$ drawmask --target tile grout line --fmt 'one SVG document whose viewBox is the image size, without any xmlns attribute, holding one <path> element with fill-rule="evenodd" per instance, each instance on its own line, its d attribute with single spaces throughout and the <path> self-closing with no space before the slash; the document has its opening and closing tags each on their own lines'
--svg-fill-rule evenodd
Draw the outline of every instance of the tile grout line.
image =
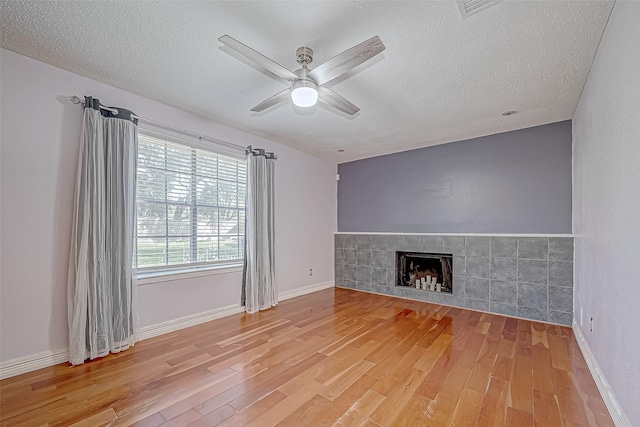
<svg viewBox="0 0 640 427">
<path fill-rule="evenodd" d="M 550 261 L 550 251 L 549 246 L 550 242 L 548 237 L 546 238 L 547 242 L 547 279 L 546 288 L 547 298 L 546 317 L 548 322 L 550 316 L 549 313 L 549 297 L 550 289 L 549 291 Z"/>
<path fill-rule="evenodd" d="M 516 313 L 520 315 L 519 304 L 519 290 L 520 286 L 519 273 L 519 238 L 516 238 L 516 305 Z"/>
<path fill-rule="evenodd" d="M 489 264 L 490 262 L 489 269 L 489 283 L 488 302 L 489 310 L 491 310 L 491 306 L 492 282 L 493 272 L 492 251 L 492 242 L 493 238 L 489 236 Z"/>
</svg>

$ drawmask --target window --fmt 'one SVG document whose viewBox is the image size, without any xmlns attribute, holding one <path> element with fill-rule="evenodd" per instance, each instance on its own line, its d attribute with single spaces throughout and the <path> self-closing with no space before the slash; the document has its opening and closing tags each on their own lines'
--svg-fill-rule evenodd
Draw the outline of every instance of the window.
<svg viewBox="0 0 640 427">
<path fill-rule="evenodd" d="M 145 132 L 139 134 L 136 207 L 137 211 L 136 243 L 134 264 L 140 273 L 156 270 L 171 270 L 225 264 L 236 264 L 242 262 L 244 247 L 244 227 L 246 180 L 246 167 L 243 160 L 193 146 L 177 143 L 171 138 Z"/>
</svg>

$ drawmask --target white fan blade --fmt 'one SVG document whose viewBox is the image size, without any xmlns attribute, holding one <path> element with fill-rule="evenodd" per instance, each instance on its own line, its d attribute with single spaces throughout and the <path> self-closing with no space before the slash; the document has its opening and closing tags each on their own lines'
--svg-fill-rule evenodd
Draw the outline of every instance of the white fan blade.
<svg viewBox="0 0 640 427">
<path fill-rule="evenodd" d="M 260 112 L 277 104 L 284 101 L 290 99 L 290 93 L 291 89 L 289 88 L 278 93 L 252 108 L 251 111 L 256 112 Z"/>
<path fill-rule="evenodd" d="M 284 67 L 270 59 L 247 46 L 227 35 L 224 35 L 218 39 L 219 41 L 232 50 L 248 59 L 261 68 L 282 79 L 290 81 L 298 79 L 300 78 L 298 76 Z"/>
<path fill-rule="evenodd" d="M 310 71 L 308 75 L 319 85 L 324 84 L 338 77 L 385 50 L 385 46 L 379 38 L 376 36 L 351 48 L 332 58 Z"/>
<path fill-rule="evenodd" d="M 318 86 L 318 100 L 323 103 L 347 114 L 352 115 L 356 114 L 360 109 L 348 100 L 329 89 L 322 86 Z"/>
</svg>

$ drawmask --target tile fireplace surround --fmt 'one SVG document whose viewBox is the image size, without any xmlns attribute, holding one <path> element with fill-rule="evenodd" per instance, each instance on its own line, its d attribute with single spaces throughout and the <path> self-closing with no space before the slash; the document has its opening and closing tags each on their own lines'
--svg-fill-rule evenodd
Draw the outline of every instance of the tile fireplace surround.
<svg viewBox="0 0 640 427">
<path fill-rule="evenodd" d="M 522 235 L 467 235 L 335 233 L 335 286 L 478 310 L 571 326 L 573 302 L 573 237 L 566 235 Z M 412 288 L 396 286 L 396 251 L 408 251 L 453 254 L 453 294 L 447 294 Z"/>
</svg>

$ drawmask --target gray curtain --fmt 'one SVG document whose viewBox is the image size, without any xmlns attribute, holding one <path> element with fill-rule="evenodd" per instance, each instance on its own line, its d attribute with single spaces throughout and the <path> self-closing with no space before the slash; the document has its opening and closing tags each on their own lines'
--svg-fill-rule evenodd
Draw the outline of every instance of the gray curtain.
<svg viewBox="0 0 640 427">
<path fill-rule="evenodd" d="M 138 140 L 137 121 L 131 118 L 131 111 L 118 108 L 118 115 L 100 109 L 100 101 L 86 96 L 77 177 L 68 283 L 68 310 L 70 362 L 75 365 L 82 364 L 85 360 L 104 356 L 111 352 L 119 352 L 134 344 L 134 290 L 132 284 L 133 243 L 134 239 L 137 150 Z"/>
<path fill-rule="evenodd" d="M 268 153 L 261 149 L 247 148 L 247 177 L 245 239 L 245 255 L 242 291 L 242 299 L 246 312 L 253 313 L 261 310 L 265 310 L 277 305 L 278 297 L 275 270 L 275 211 L 274 207 L 275 191 L 275 164 L 277 157 L 272 153 Z"/>
</svg>

